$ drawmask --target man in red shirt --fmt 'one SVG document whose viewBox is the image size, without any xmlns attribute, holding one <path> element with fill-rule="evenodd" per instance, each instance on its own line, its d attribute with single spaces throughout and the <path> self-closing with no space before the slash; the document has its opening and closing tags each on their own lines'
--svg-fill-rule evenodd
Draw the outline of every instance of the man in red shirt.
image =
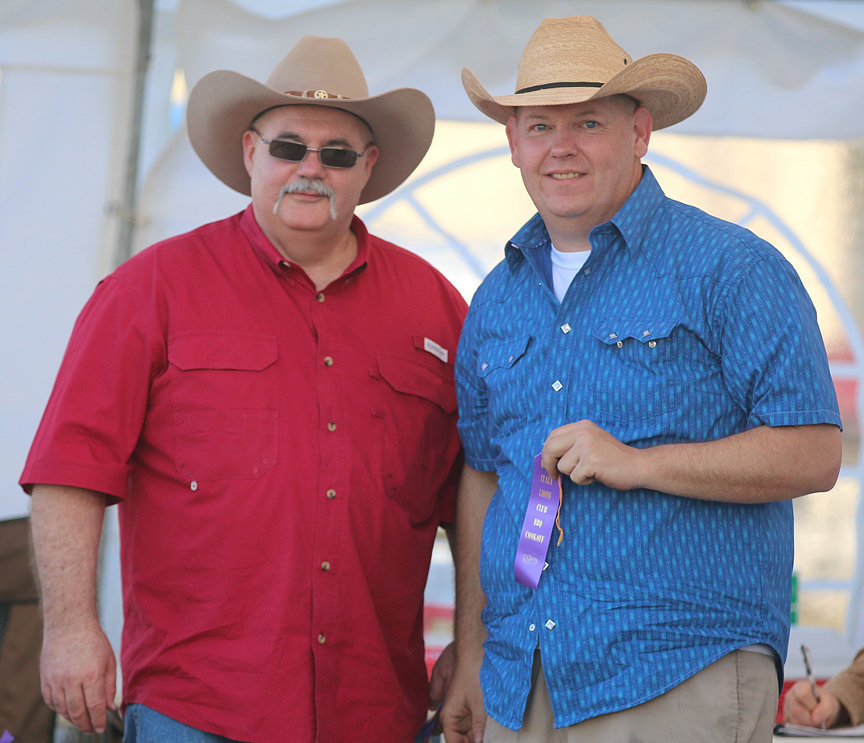
<svg viewBox="0 0 864 743">
<path fill-rule="evenodd" d="M 115 660 L 97 617 L 96 572 L 98 541 L 106 504 L 119 503 L 124 610 L 121 660 L 127 741 L 413 741 L 429 702 L 422 634 L 423 591 L 437 526 L 451 520 L 459 464 L 453 360 L 466 305 L 453 286 L 421 258 L 369 234 L 353 209 L 392 191 L 416 168 L 431 142 L 435 116 L 427 96 L 410 88 L 369 97 L 362 71 L 342 40 L 304 36 L 263 84 L 228 70 L 205 75 L 189 96 L 189 138 L 204 163 L 227 185 L 252 197 L 245 212 L 155 245 L 133 257 L 100 283 L 77 323 L 20 481 L 32 495 L 32 526 L 45 615 L 42 685 L 47 703 L 85 731 L 102 730 L 115 696 Z"/>
</svg>

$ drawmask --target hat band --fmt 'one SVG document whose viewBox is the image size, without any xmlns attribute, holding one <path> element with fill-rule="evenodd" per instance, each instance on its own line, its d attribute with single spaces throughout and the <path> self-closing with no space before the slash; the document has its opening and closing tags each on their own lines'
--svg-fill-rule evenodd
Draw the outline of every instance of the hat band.
<svg viewBox="0 0 864 743">
<path fill-rule="evenodd" d="M 331 93 L 325 90 L 320 89 L 316 90 L 307 90 L 300 91 L 283 91 L 288 95 L 299 97 L 305 97 L 317 99 L 347 99 L 347 97 L 339 94 Z"/>
<path fill-rule="evenodd" d="M 605 83 L 597 82 L 557 82 L 552 83 L 526 87 L 516 91 L 516 94 L 519 94 L 554 88 L 579 87 L 591 87 L 598 88 L 602 87 Z"/>
</svg>

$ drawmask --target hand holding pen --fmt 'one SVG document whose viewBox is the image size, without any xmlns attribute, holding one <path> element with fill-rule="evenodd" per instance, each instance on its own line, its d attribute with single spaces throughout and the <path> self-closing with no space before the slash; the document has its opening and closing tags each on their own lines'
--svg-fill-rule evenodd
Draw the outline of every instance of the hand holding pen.
<svg viewBox="0 0 864 743">
<path fill-rule="evenodd" d="M 834 695 L 822 688 L 817 687 L 815 680 L 809 649 L 802 645 L 801 648 L 807 679 L 797 682 L 787 692 L 784 698 L 784 722 L 813 727 L 820 727 L 824 729 L 836 725 L 841 712 L 841 705 Z"/>
</svg>

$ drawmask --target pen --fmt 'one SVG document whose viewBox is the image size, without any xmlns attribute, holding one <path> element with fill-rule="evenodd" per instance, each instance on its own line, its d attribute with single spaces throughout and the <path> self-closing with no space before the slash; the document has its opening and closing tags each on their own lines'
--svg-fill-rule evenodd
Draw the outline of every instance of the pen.
<svg viewBox="0 0 864 743">
<path fill-rule="evenodd" d="M 802 644 L 801 649 L 804 665 L 808 681 L 813 695 L 818 704 L 821 700 L 817 688 L 810 660 L 810 650 L 806 645 Z M 823 721 L 822 727 L 824 730 L 825 724 Z"/>
</svg>

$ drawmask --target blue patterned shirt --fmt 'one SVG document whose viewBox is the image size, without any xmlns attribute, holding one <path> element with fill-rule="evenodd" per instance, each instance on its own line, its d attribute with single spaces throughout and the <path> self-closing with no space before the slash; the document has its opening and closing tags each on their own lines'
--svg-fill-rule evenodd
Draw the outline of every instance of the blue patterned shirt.
<svg viewBox="0 0 864 743">
<path fill-rule="evenodd" d="M 613 219 L 591 231 L 591 255 L 559 304 L 551 289 L 548 234 L 538 214 L 507 245 L 505 258 L 482 283 L 471 304 L 456 359 L 461 432 L 468 463 L 475 469 L 498 472 L 499 484 L 483 526 L 481 580 L 488 602 L 482 618 L 489 632 L 481 678 L 487 712 L 505 727 L 520 729 L 530 685 L 533 652 L 539 646 L 557 728 L 639 704 L 664 693 L 730 651 L 765 643 L 785 660 L 789 629 L 792 555 L 792 507 L 790 501 L 749 505 L 687 499 L 647 490 L 617 491 L 598 483 L 579 487 L 563 477 L 562 545 L 553 542 L 536 592 L 515 582 L 513 564 L 529 494 L 533 459 L 551 428 L 588 418 L 628 445 L 640 447 L 718 439 L 762 425 L 841 424 L 814 307 L 793 268 L 777 250 L 747 230 L 666 197 L 647 167 L 640 184 Z"/>
</svg>

